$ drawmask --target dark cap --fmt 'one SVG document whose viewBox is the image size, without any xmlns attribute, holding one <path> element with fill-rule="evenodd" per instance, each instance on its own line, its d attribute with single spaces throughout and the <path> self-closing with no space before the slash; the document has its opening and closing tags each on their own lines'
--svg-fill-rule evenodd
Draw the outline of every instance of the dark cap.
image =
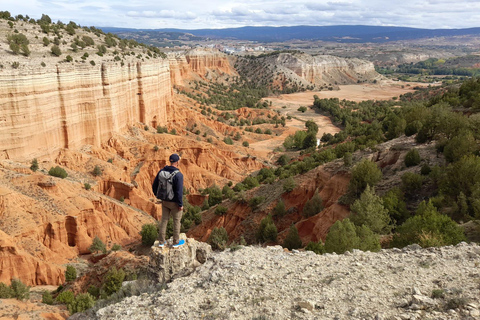
<svg viewBox="0 0 480 320">
<path fill-rule="evenodd" d="M 174 153 L 175 154 L 170 155 L 169 160 L 171 163 L 178 162 L 180 160 L 180 156 L 178 154 Z"/>
</svg>

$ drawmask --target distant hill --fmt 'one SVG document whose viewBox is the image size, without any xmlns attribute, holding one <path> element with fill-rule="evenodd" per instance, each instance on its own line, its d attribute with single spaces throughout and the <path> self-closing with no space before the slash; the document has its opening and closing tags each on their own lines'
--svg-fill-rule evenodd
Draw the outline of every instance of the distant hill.
<svg viewBox="0 0 480 320">
<path fill-rule="evenodd" d="M 213 38 L 246 40 L 267 42 L 286 41 L 295 39 L 306 40 L 317 40 L 360 43 L 365 42 L 382 42 L 437 37 L 471 35 L 480 35 L 480 28 L 456 29 L 425 29 L 401 27 L 367 26 L 359 25 L 341 25 L 337 26 L 303 26 L 281 27 L 249 27 L 218 29 L 201 29 L 195 30 L 173 29 L 134 29 L 103 27 L 104 32 L 110 32 L 124 35 L 128 33 L 148 33 L 151 38 L 156 33 L 162 36 L 168 35 L 173 36 L 178 39 L 182 35 Z"/>
</svg>

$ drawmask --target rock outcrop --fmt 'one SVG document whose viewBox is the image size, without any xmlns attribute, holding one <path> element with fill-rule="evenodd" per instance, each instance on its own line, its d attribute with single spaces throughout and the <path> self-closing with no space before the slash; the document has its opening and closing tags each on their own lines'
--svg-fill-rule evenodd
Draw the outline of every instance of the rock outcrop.
<svg viewBox="0 0 480 320">
<path fill-rule="evenodd" d="M 317 255 L 312 252 L 286 252 L 278 246 L 264 248 L 248 247 L 216 253 L 190 276 L 176 279 L 163 291 L 130 298 L 102 309 L 88 319 L 127 319 L 131 320 L 151 318 L 162 319 L 251 319 L 255 318 L 270 319 L 427 319 L 452 320 L 457 319 L 478 319 L 480 312 L 478 301 L 478 288 L 480 249 L 479 245 L 462 243 L 456 246 L 422 249 L 416 245 L 400 249 L 382 250 L 378 253 L 364 252 L 357 250 L 340 255 L 333 254 Z"/>
<path fill-rule="evenodd" d="M 50 155 L 63 148 L 77 149 L 85 145 L 99 146 L 116 132 L 121 132 L 129 126 L 139 122 L 155 127 L 166 124 L 166 109 L 172 102 L 172 89 L 170 80 L 169 63 L 167 59 L 153 59 L 145 62 L 130 62 L 122 66 L 118 64 L 106 62 L 98 65 L 58 64 L 56 68 L 42 69 L 36 68 L 21 70 L 1 70 L 0 79 L 0 159 L 26 160 L 41 156 Z"/>
<path fill-rule="evenodd" d="M 149 270 L 152 278 L 159 283 L 166 283 L 176 278 L 189 275 L 198 267 L 206 262 L 212 255 L 212 251 L 211 246 L 206 243 L 197 241 L 192 238 L 188 238 L 182 233 L 179 238 L 185 240 L 185 244 L 177 248 L 173 248 L 168 245 L 163 247 L 158 247 L 158 241 L 152 246 L 152 250 L 150 257 Z"/>
</svg>

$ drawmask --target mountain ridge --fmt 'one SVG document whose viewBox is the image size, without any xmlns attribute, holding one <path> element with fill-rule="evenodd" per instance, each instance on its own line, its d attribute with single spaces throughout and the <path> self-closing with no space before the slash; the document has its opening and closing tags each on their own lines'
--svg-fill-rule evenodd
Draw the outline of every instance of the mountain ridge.
<svg viewBox="0 0 480 320">
<path fill-rule="evenodd" d="M 315 40 L 349 42 L 383 42 L 403 40 L 409 40 L 422 38 L 451 36 L 476 35 L 480 35 L 480 27 L 457 29 L 427 29 L 406 27 L 386 26 L 350 25 L 337 25 L 335 26 L 301 26 L 267 27 L 248 26 L 236 28 L 214 29 L 179 29 L 171 28 L 149 29 L 138 29 L 107 27 L 101 27 L 106 32 L 116 33 L 141 32 L 149 32 L 191 34 L 198 37 L 202 37 L 223 39 L 227 38 L 239 40 L 262 41 L 269 42 L 295 40 Z"/>
</svg>

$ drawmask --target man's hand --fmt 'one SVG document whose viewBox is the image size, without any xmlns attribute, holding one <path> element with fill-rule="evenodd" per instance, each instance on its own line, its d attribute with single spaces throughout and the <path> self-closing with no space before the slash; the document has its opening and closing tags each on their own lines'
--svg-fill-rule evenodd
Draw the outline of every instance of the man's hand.
<svg viewBox="0 0 480 320">
<path fill-rule="evenodd" d="M 179 206 L 179 210 L 182 211 L 183 210 L 183 206 Z"/>
</svg>

